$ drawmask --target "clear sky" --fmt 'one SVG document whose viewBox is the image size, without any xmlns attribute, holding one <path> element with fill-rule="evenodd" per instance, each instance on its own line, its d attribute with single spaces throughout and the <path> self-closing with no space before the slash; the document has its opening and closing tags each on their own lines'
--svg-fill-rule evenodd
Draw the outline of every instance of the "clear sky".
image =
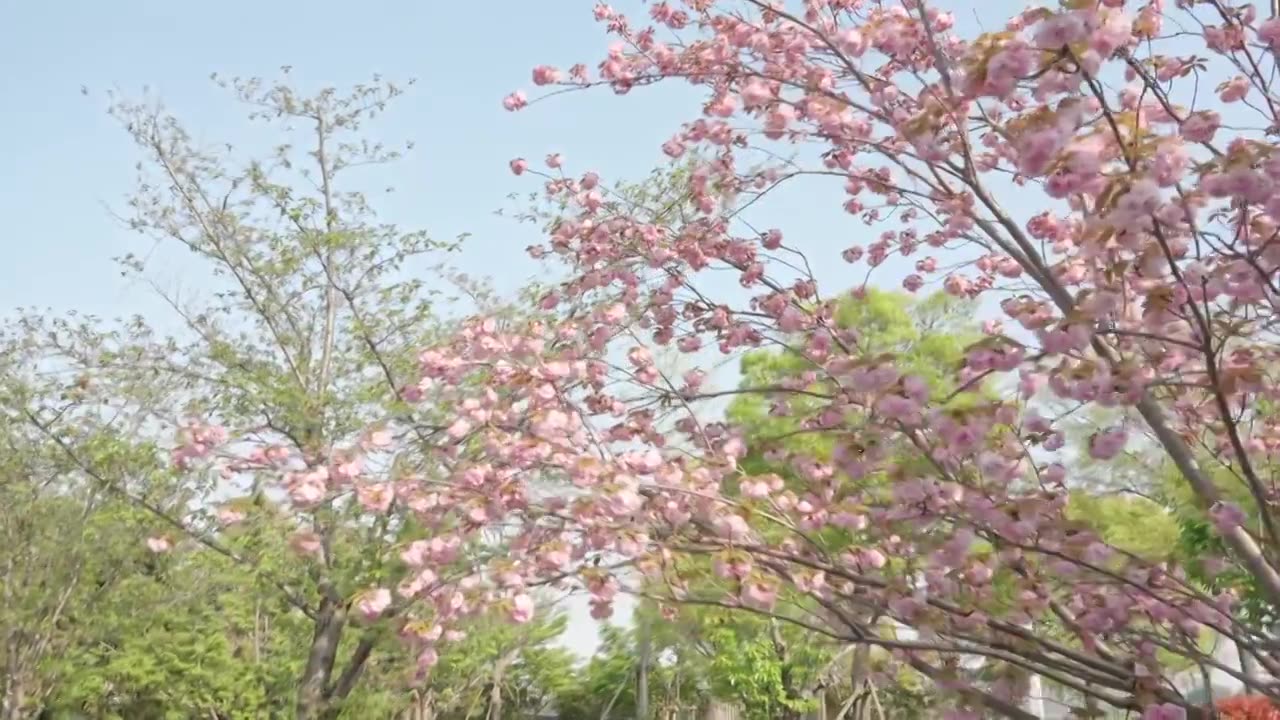
<svg viewBox="0 0 1280 720">
<path fill-rule="evenodd" d="M 444 238 L 468 232 L 475 236 L 460 263 L 466 271 L 491 277 L 505 291 L 521 286 L 531 270 L 521 251 L 534 239 L 529 228 L 492 214 L 512 191 L 529 192 L 535 183 L 513 177 L 505 164 L 516 155 L 539 161 L 547 152 L 562 151 L 572 173 L 594 168 L 608 178 L 637 178 L 664 160 L 658 146 L 685 120 L 698 113 L 697 95 L 681 87 L 643 89 L 639 97 L 615 98 L 608 90 L 565 96 L 512 115 L 501 108 L 501 97 L 514 88 L 530 86 L 530 68 L 543 62 L 565 67 L 580 61 L 594 67 L 609 42 L 591 16 L 592 0 L 389 1 L 296 0 L 196 2 L 165 0 L 0 0 L 0 209 L 4 253 L 0 268 L 0 313 L 19 306 L 76 309 L 108 317 L 154 308 L 148 288 L 126 286 L 110 262 L 111 256 L 148 250 L 152 242 L 123 229 L 107 209 L 121 206 L 132 185 L 136 152 L 124 130 L 105 113 L 104 89 L 139 98 L 145 85 L 202 140 L 238 143 L 244 108 L 208 80 L 210 74 L 274 77 L 282 64 L 294 67 L 292 77 L 307 91 L 331 84 L 341 89 L 380 73 L 390 79 L 419 81 L 371 131 L 386 142 L 415 139 L 418 149 L 381 176 L 399 191 L 378 205 L 385 219 Z M 839 210 L 840 186 L 797 185 L 763 203 L 751 220 L 762 226 L 785 226 L 788 236 L 824 253 L 820 275 L 845 288 L 861 280 L 828 259 L 853 242 L 866 240 L 857 223 Z M 1010 0 L 982 0 L 983 24 L 993 26 L 1021 7 Z M 952 4 L 962 26 L 978 22 L 972 4 Z M 579 626 L 569 643 L 579 649 L 590 648 L 593 630 Z M 617 7 L 639 17 L 644 11 L 639 0 L 616 0 Z"/>
<path fill-rule="evenodd" d="M 506 91 L 529 85 L 530 67 L 539 63 L 595 62 L 603 53 L 605 38 L 591 16 L 591 3 L 572 0 L 537 2 L 336 2 L 332 1 L 199 3 L 135 0 L 116 2 L 20 2 L 0 1 L 0 145 L 0 212 L 6 220 L 5 260 L 0 266 L 0 308 L 22 305 L 93 308 L 105 316 L 131 309 L 146 289 L 126 290 L 108 259 L 126 250 L 145 250 L 151 243 L 121 228 L 106 209 L 120 206 L 131 185 L 136 154 L 124 130 L 105 113 L 104 89 L 139 98 L 145 85 L 202 140 L 238 142 L 244 108 L 208 80 L 209 74 L 275 77 L 280 66 L 293 65 L 292 77 L 307 91 L 331 84 L 343 89 L 378 72 L 392 80 L 419 80 L 370 131 L 385 141 L 416 140 L 416 151 L 379 177 L 399 190 L 380 206 L 388 220 L 444 238 L 470 231 L 476 244 L 462 262 L 508 288 L 519 285 L 529 268 L 520 261 L 530 231 L 492 214 L 510 192 L 536 187 L 509 174 L 505 162 L 518 154 L 538 160 L 551 151 L 562 151 L 574 171 L 594 168 L 609 176 L 638 176 L 661 161 L 660 143 L 694 105 L 659 102 L 675 92 L 649 92 L 643 115 L 636 113 L 638 98 L 619 99 L 606 92 L 563 97 L 532 112 L 506 113 L 499 104 Z"/>
</svg>

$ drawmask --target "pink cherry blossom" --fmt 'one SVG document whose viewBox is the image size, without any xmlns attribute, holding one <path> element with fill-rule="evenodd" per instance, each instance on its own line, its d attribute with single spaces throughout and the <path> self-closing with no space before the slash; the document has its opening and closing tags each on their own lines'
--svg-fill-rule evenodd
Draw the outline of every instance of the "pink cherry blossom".
<svg viewBox="0 0 1280 720">
<path fill-rule="evenodd" d="M 1280 18 L 1272 18 L 1258 25 L 1257 32 L 1258 40 L 1268 45 L 1273 51 L 1280 50 Z"/>
<path fill-rule="evenodd" d="M 418 568 L 422 567 L 427 564 L 431 556 L 431 545 L 430 541 L 424 540 L 416 540 L 412 542 L 401 552 L 400 557 L 403 562 L 411 567 Z"/>
<path fill-rule="evenodd" d="M 545 65 L 541 65 L 534 68 L 532 72 L 533 83 L 539 86 L 558 83 L 562 81 L 562 74 L 558 69 Z"/>
<path fill-rule="evenodd" d="M 529 595 L 521 593 L 513 597 L 511 601 L 511 617 L 514 622 L 519 623 L 527 623 L 532 619 L 535 607 L 532 599 Z"/>
<path fill-rule="evenodd" d="M 887 559 L 884 554 L 873 548 L 863 550 L 858 553 L 858 562 L 872 569 L 882 569 L 887 563 Z"/>
<path fill-rule="evenodd" d="M 1215 111 L 1202 111 L 1188 115 L 1182 124 L 1180 129 L 1183 137 L 1192 142 L 1207 142 L 1211 140 L 1220 126 L 1220 117 Z"/>
<path fill-rule="evenodd" d="M 362 506 L 368 511 L 381 514 L 387 512 L 395 498 L 394 487 L 388 483 L 372 483 L 358 485 L 356 489 L 357 498 Z"/>
<path fill-rule="evenodd" d="M 1035 41 L 1039 47 L 1054 50 L 1070 45 L 1084 38 L 1087 34 L 1088 30 L 1081 14 L 1073 13 L 1059 13 L 1052 16 L 1040 23 L 1036 28 Z"/>
<path fill-rule="evenodd" d="M 326 497 L 326 489 L 322 479 L 312 474 L 307 474 L 296 478 L 294 482 L 290 485 L 288 490 L 290 499 L 297 505 L 301 507 L 310 507 L 316 505 Z"/>
<path fill-rule="evenodd" d="M 1250 82 L 1247 77 L 1237 76 L 1223 84 L 1219 91 L 1219 99 L 1226 103 L 1236 102 L 1245 98 L 1250 89 Z"/>
<path fill-rule="evenodd" d="M 1245 523 L 1247 516 L 1237 504 L 1229 502 L 1219 502 L 1210 508 L 1209 514 L 1215 526 L 1222 532 L 1226 532 Z"/>
<path fill-rule="evenodd" d="M 1143 711 L 1142 720 L 1185 720 L 1187 716 L 1185 709 L 1178 705 L 1171 703 L 1161 703 L 1163 704 L 1149 706 Z"/>
<path fill-rule="evenodd" d="M 771 99 L 773 95 L 767 84 L 763 80 L 756 78 L 751 78 L 740 88 L 740 94 L 744 104 L 747 108 L 758 107 Z"/>
<path fill-rule="evenodd" d="M 390 606 L 392 599 L 391 592 L 384 588 L 378 588 L 362 594 L 356 603 L 356 610 L 367 620 L 373 620 L 380 616 Z"/>
<path fill-rule="evenodd" d="M 320 536 L 312 532 L 299 532 L 290 536 L 289 541 L 291 547 L 297 554 L 305 556 L 318 555 L 322 552 L 323 546 Z"/>
<path fill-rule="evenodd" d="M 605 620 L 611 617 L 613 613 L 612 603 L 603 601 L 597 601 L 593 599 L 589 604 L 589 611 L 590 617 L 596 620 Z"/>
<path fill-rule="evenodd" d="M 777 601 L 777 593 L 775 587 L 762 582 L 756 581 L 746 583 L 743 588 L 742 595 L 742 602 L 748 606 L 766 610 L 771 609 Z"/>
<path fill-rule="evenodd" d="M 523 91 L 516 91 L 503 98 L 503 108 L 509 111 L 516 111 L 522 109 L 528 105 L 527 97 Z"/>
<path fill-rule="evenodd" d="M 418 654 L 416 662 L 419 671 L 425 671 L 435 666 L 439 660 L 439 655 L 436 649 L 431 647 L 427 647 Z"/>
<path fill-rule="evenodd" d="M 1113 428 L 1095 434 L 1089 439 L 1089 454 L 1096 459 L 1103 460 L 1110 460 L 1120 453 L 1124 448 L 1127 441 L 1127 434 L 1123 428 Z"/>
</svg>

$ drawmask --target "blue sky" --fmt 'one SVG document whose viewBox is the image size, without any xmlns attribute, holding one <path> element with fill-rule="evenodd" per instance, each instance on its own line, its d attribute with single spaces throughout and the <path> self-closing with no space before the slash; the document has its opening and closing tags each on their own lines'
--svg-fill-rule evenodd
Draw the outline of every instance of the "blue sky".
<svg viewBox="0 0 1280 720">
<path fill-rule="evenodd" d="M 418 82 L 371 131 L 379 140 L 416 140 L 417 149 L 378 180 L 399 190 L 378 206 L 386 220 L 445 239 L 466 232 L 474 236 L 459 263 L 464 270 L 493 278 L 500 290 L 519 288 L 531 271 L 522 249 L 535 239 L 529 228 L 492 214 L 511 192 L 534 190 L 535 183 L 511 176 L 506 161 L 520 155 L 537 162 L 548 152 L 563 152 L 572 173 L 594 168 L 607 178 L 637 178 L 664 160 L 658 146 L 684 121 L 699 112 L 695 94 L 681 87 L 645 89 L 641 97 L 615 98 L 608 90 L 565 96 L 514 115 L 501 110 L 501 97 L 512 89 L 529 86 L 530 68 L 544 62 L 564 67 L 580 61 L 594 67 L 609 42 L 591 16 L 592 0 L 420 2 L 310 0 L 306 2 L 227 0 L 215 3 L 138 0 L 55 2 L 2 0 L 0 10 L 0 194 L 0 217 L 4 218 L 4 262 L 0 264 L 0 313 L 20 306 L 82 311 L 108 317 L 156 308 L 149 288 L 126 285 L 109 260 L 115 255 L 147 251 L 153 243 L 126 230 L 111 215 L 132 187 L 136 151 L 123 129 L 105 113 L 103 91 L 113 88 L 127 97 L 140 98 L 145 85 L 203 141 L 240 143 L 244 108 L 208 80 L 210 74 L 274 77 L 282 64 L 295 68 L 291 76 L 307 91 L 331 84 L 340 88 L 368 80 L 373 73 Z M 795 185 L 762 203 L 750 219 L 762 227 L 783 226 L 792 240 L 821 251 L 820 277 L 845 288 L 862 279 L 831 259 L 845 246 L 868 239 L 858 223 L 839 210 L 840 185 Z M 1020 7 L 1010 0 L 983 0 L 984 18 L 1002 19 Z M 588 650 L 594 633 L 579 622 L 571 632 L 570 645 Z M 973 26 L 975 12 L 956 2 L 960 24 Z M 638 1 L 618 0 L 619 7 L 637 15 L 643 12 Z M 172 281 L 199 284 L 199 276 L 183 277 L 180 267 Z"/>
<path fill-rule="evenodd" d="M 476 240 L 461 262 L 509 289 L 520 284 L 530 268 L 521 259 L 531 231 L 492 214 L 510 192 L 535 187 L 509 174 L 505 162 L 518 154 L 537 159 L 552 151 L 563 151 L 573 170 L 597 169 L 610 176 L 637 176 L 662 160 L 658 147 L 690 105 L 660 102 L 672 92 L 648 92 L 644 115 L 636 114 L 636 97 L 623 101 L 606 92 L 563 97 L 534 111 L 512 114 L 501 109 L 500 100 L 508 90 L 529 85 L 529 69 L 538 62 L 595 64 L 606 43 L 588 2 L 413 3 L 384 1 L 355 5 L 330 1 L 261 3 L 236 0 L 212 4 L 132 0 L 115 3 L 5 3 L 0 13 L 0 65 L 9 70 L 0 77 L 0 211 L 6 219 L 6 262 L 0 265 L 0 308 L 27 305 L 93 309 L 106 316 L 134 309 L 149 290 L 126 287 L 108 260 L 115 254 L 148 249 L 150 242 L 119 227 L 107 207 L 120 207 L 131 186 L 136 153 L 123 129 L 105 113 L 104 89 L 139 98 L 145 85 L 202 140 L 237 142 L 245 128 L 242 107 L 208 80 L 209 74 L 275 77 L 281 64 L 295 67 L 291 76 L 307 91 L 331 84 L 342 89 L 379 72 L 392 79 L 419 81 L 370 131 L 386 141 L 416 140 L 416 151 L 378 177 L 399 190 L 379 207 L 388 219 L 409 228 L 425 228 L 441 239 L 470 231 Z"/>
</svg>

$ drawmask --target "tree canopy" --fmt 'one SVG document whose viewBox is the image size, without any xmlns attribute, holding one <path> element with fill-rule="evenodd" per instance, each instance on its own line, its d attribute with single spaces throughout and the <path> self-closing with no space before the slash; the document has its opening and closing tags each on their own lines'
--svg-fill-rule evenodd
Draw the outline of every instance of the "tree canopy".
<svg viewBox="0 0 1280 720">
<path fill-rule="evenodd" d="M 703 96 L 660 149 L 674 161 L 644 183 L 613 183 L 552 153 L 541 166 L 514 157 L 509 171 L 534 182 L 540 280 L 511 298 L 446 269 L 459 245 L 385 223 L 355 169 L 392 162 L 400 152 L 359 134 L 403 89 L 381 78 L 343 93 L 236 79 L 223 84 L 282 140 L 262 158 L 207 146 L 162 108 L 121 101 L 112 107 L 144 158 L 128 218 L 135 230 L 193 254 L 215 289 L 190 299 L 156 285 L 178 331 L 162 332 L 152 321 L 22 315 L 5 341 L 0 501 L 21 510 L 3 521 L 5 717 L 66 708 L 107 716 L 504 717 L 554 710 L 571 717 L 672 714 L 714 699 L 740 703 L 749 718 L 792 718 L 836 700 L 836 713 L 1031 720 L 1046 686 L 1079 717 L 1207 718 L 1214 673 L 1252 694 L 1231 713 L 1280 699 L 1275 609 L 1280 600 L 1276 306 L 1280 303 L 1280 156 L 1276 152 L 1280 17 L 1235 0 L 1065 0 L 975 28 L 931 0 L 689 0 L 591 8 L 610 43 L 595 67 L 535 65 L 530 80 L 548 96 L 606 87 L 622 97 L 678 82 Z M 751 223 L 753 210 L 800 179 L 837 183 L 850 226 L 820 237 Z M 552 643 L 565 630 L 555 600 L 568 591 L 588 596 L 592 618 L 606 621 L 624 594 L 640 600 L 636 622 L 606 629 L 601 652 L 580 666 Z M 500 101 L 508 111 L 530 111 L 531 97 L 519 89 Z M 127 256 L 125 274 L 152 280 L 144 258 Z M 1219 640 L 1233 646 L 1239 662 L 1219 658 Z"/>
</svg>

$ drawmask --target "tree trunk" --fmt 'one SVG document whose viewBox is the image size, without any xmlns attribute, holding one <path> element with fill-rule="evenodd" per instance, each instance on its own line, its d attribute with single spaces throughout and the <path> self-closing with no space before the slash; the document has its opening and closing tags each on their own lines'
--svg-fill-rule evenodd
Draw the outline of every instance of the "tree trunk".
<svg viewBox="0 0 1280 720">
<path fill-rule="evenodd" d="M 347 666 L 335 683 L 330 683 L 326 691 L 326 702 L 328 706 L 325 714 L 325 718 L 336 718 L 341 704 L 350 694 L 358 682 L 375 646 L 375 635 L 367 634 L 360 639 L 353 652 Z"/>
<path fill-rule="evenodd" d="M 413 690 L 411 694 L 412 701 L 410 706 L 403 712 L 396 716 L 401 720 L 433 720 L 433 696 L 431 690 L 423 691 Z"/>
<path fill-rule="evenodd" d="M 651 642 L 649 625 L 647 619 L 641 621 L 638 653 L 639 657 L 639 664 L 637 677 L 636 700 L 636 714 L 637 720 L 649 720 L 648 668 Z"/>
<path fill-rule="evenodd" d="M 298 696 L 296 714 L 297 720 L 320 720 L 326 712 L 329 698 L 329 684 L 346 619 L 346 611 L 331 600 L 324 599 L 315 620 L 315 629 L 305 668 L 301 680 Z"/>
<path fill-rule="evenodd" d="M 8 683 L 4 695 L 0 700 L 0 720 L 19 720 L 22 716 L 24 701 L 24 692 L 22 684 L 18 682 Z"/>
<path fill-rule="evenodd" d="M 790 664 L 789 649 L 781 634 L 781 629 L 775 619 L 770 619 L 769 624 L 772 645 L 780 666 L 780 680 L 784 696 L 788 700 L 798 700 L 803 698 L 804 692 L 802 688 L 796 687 L 793 669 Z M 780 720 L 800 720 L 802 714 L 798 711 L 788 708 L 783 708 L 778 716 Z"/>
<path fill-rule="evenodd" d="M 31 678 L 34 674 L 25 672 L 20 665 L 17 669 L 10 669 L 5 672 L 3 687 L 0 687 L 0 720 L 19 720 L 34 716 L 27 707 L 28 697 L 40 697 L 39 693 L 31 693 L 27 680 Z M 33 703 L 38 709 L 39 703 Z"/>
<path fill-rule="evenodd" d="M 495 662 L 492 676 L 488 707 L 486 714 L 487 720 L 500 720 L 503 706 L 503 700 L 502 691 L 505 680 L 505 671 L 519 656 L 520 648 L 516 647 L 502 656 Z"/>
<path fill-rule="evenodd" d="M 487 716 L 488 720 L 500 720 L 502 712 L 503 699 L 502 696 L 502 685 L 496 680 L 490 690 L 489 706 Z"/>
</svg>

